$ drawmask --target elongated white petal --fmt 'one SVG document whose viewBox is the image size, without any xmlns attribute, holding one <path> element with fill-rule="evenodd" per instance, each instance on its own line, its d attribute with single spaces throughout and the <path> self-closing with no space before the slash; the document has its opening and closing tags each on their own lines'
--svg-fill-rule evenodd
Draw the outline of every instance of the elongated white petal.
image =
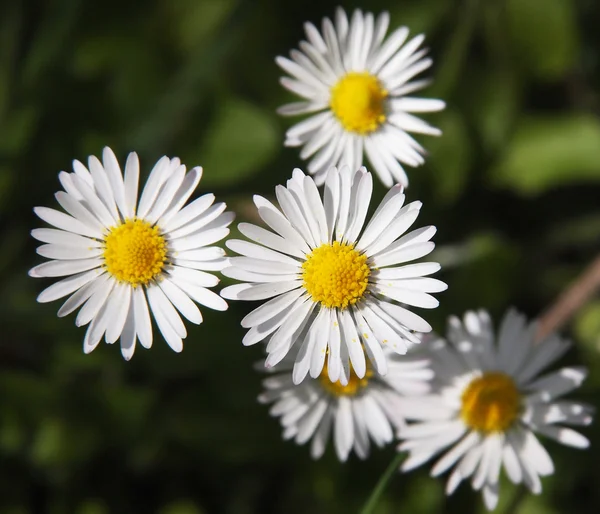
<svg viewBox="0 0 600 514">
<path fill-rule="evenodd" d="M 48 287 L 37 296 L 37 301 L 41 303 L 50 302 L 68 295 L 79 289 L 100 276 L 103 272 L 99 269 L 92 270 L 73 275 L 58 282 Z"/>
</svg>

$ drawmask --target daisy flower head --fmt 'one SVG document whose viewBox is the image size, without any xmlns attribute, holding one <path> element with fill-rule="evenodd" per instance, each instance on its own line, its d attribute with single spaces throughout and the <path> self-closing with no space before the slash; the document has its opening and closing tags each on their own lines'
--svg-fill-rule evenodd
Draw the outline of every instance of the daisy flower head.
<svg viewBox="0 0 600 514">
<path fill-rule="evenodd" d="M 109 345 L 120 339 L 122 355 L 127 361 L 133 356 L 137 339 L 146 349 L 151 347 L 153 339 L 150 311 L 165 340 L 174 351 L 180 352 L 187 333 L 179 313 L 192 323 L 200 324 L 203 318 L 195 302 L 216 310 L 227 310 L 227 303 L 209 288 L 220 282 L 215 275 L 206 271 L 222 270 L 226 263 L 223 249 L 211 245 L 228 235 L 233 214 L 225 211 L 225 203 L 214 203 L 215 195 L 205 194 L 184 207 L 201 179 L 203 169 L 196 167 L 187 172 L 178 158 L 161 157 L 152 170 L 138 200 L 139 162 L 136 153 L 129 154 L 123 175 L 116 157 L 110 148 L 104 148 L 102 161 L 90 155 L 87 167 L 76 159 L 73 163 L 74 173 L 60 172 L 59 179 L 64 189 L 54 195 L 65 212 L 45 207 L 34 208 L 36 215 L 54 228 L 40 228 L 32 230 L 32 237 L 46 244 L 37 247 L 37 253 L 51 260 L 31 269 L 28 274 L 33 277 L 67 277 L 44 289 L 37 299 L 43 303 L 69 296 L 57 313 L 61 318 L 81 307 L 76 318 L 76 326 L 89 325 L 83 340 L 84 353 L 89 353 L 96 348 L 103 336 Z"/>
<path fill-rule="evenodd" d="M 386 349 L 388 355 L 389 371 L 385 377 L 375 374 L 369 365 L 363 378 L 358 378 L 351 367 L 347 385 L 342 385 L 340 381 L 331 382 L 326 364 L 318 378 L 304 381 L 298 385 L 293 384 L 292 373 L 294 359 L 289 355 L 279 364 L 270 370 L 272 374 L 263 381 L 264 392 L 259 396 L 259 403 L 272 403 L 270 414 L 281 419 L 284 440 L 292 439 L 301 446 L 310 440 L 310 455 L 315 459 L 322 457 L 331 436 L 338 459 L 344 463 L 353 449 L 358 458 L 365 459 L 369 455 L 371 439 L 378 448 L 391 442 L 395 433 L 404 423 L 401 399 L 404 395 L 421 395 L 429 391 L 429 380 L 434 376 L 427 359 L 414 355 L 400 356 Z"/>
<path fill-rule="evenodd" d="M 384 12 L 375 18 L 372 13 L 355 10 L 349 21 L 344 9 L 338 8 L 334 21 L 324 17 L 321 32 L 310 22 L 305 23 L 306 40 L 299 42 L 299 50 L 292 50 L 289 58 L 277 57 L 276 62 L 289 75 L 281 78 L 282 86 L 301 97 L 302 101 L 284 105 L 278 110 L 281 115 L 311 115 L 287 131 L 285 146 L 302 147 L 300 154 L 301 159 L 309 159 L 308 169 L 319 186 L 323 184 L 329 166 L 347 164 L 353 170 L 363 164 L 363 153 L 367 156 L 383 184 L 388 187 L 395 183 L 408 185 L 408 179 L 402 165 L 415 167 L 424 163 L 425 150 L 409 133 L 440 135 L 441 131 L 418 118 L 414 113 L 441 111 L 446 106 L 442 100 L 412 97 L 408 95 L 425 87 L 429 81 L 412 79 L 432 65 L 432 60 L 426 56 L 427 50 L 420 47 L 424 39 L 423 34 L 408 40 L 409 29 L 400 27 L 386 37 L 390 19 L 389 13 Z"/>
<path fill-rule="evenodd" d="M 220 294 L 230 300 L 269 300 L 244 317 L 242 326 L 250 329 L 243 338 L 244 345 L 251 345 L 267 339 L 267 368 L 276 365 L 294 348 L 296 358 L 292 373 L 293 382 L 299 384 L 308 373 L 314 378 L 320 377 L 326 361 L 330 381 L 348 385 L 350 378 L 350 363 L 359 380 L 367 373 L 365 350 L 375 371 L 383 375 L 388 369 L 384 346 L 403 355 L 412 344 L 420 343 L 418 333 L 431 331 L 431 326 L 422 318 L 393 301 L 424 308 L 436 308 L 439 302 L 428 293 L 443 291 L 447 286 L 439 280 L 425 277 L 441 269 L 437 263 L 403 264 L 428 254 L 434 249 L 434 243 L 430 241 L 436 230 L 433 225 L 404 234 L 415 221 L 421 208 L 421 202 L 404 203 L 405 197 L 401 186 L 396 185 L 388 192 L 365 227 L 372 190 L 372 176 L 363 168 L 353 173 L 346 165 L 339 170 L 333 167 L 328 174 L 322 199 L 313 178 L 296 169 L 285 187 L 280 185 L 275 188 L 280 209 L 261 196 L 253 197 L 259 216 L 271 230 L 247 223 L 239 224 L 239 231 L 252 241 L 228 240 L 225 245 L 242 256 L 230 258 L 230 266 L 223 270 L 224 275 L 244 282 L 224 288 Z"/>
<path fill-rule="evenodd" d="M 578 367 L 567 367 L 540 376 L 541 371 L 567 351 L 570 344 L 553 334 L 536 343 L 535 338 L 538 323 L 527 323 L 525 317 L 511 310 L 504 317 L 496 337 L 489 316 L 485 311 L 467 312 L 462 321 L 455 317 L 450 318 L 447 340 L 440 339 L 428 346 L 435 377 L 432 393 L 415 401 L 409 398 L 405 400 L 408 417 L 416 421 L 400 430 L 399 436 L 403 441 L 398 450 L 410 452 L 402 467 L 405 472 L 442 453 L 430 472 L 435 477 L 452 468 L 446 487 L 447 494 L 452 494 L 461 481 L 470 479 L 473 489 L 482 491 L 486 507 L 491 511 L 497 505 L 499 494 L 499 474 L 502 467 L 513 483 L 524 483 L 535 495 L 542 491 L 540 477 L 554 473 L 552 459 L 535 434 L 539 434 L 576 448 L 588 448 L 589 442 L 583 435 L 563 425 L 587 426 L 592 420 L 592 409 L 585 404 L 561 399 L 563 395 L 578 387 L 586 377 L 586 369 Z"/>
</svg>

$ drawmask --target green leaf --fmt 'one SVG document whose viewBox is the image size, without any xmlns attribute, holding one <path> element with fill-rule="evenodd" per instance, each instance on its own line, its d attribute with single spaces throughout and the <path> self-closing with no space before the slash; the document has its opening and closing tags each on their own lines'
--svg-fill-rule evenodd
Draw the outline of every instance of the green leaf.
<svg viewBox="0 0 600 514">
<path fill-rule="evenodd" d="M 198 162 L 204 167 L 203 185 L 218 186 L 236 183 L 248 178 L 268 162 L 274 155 L 280 139 L 276 124 L 272 115 L 244 101 L 237 99 L 233 99 L 223 103 L 218 107 L 216 119 L 207 131 L 207 135 L 199 153 L 199 158 L 189 162 Z"/>
<path fill-rule="evenodd" d="M 492 154 L 504 145 L 511 129 L 516 120 L 520 101 L 520 85 L 512 73 L 505 70 L 486 69 L 469 82 L 469 87 L 465 92 L 466 96 L 464 104 L 469 112 L 469 118 L 473 120 L 477 134 L 485 151 Z"/>
<path fill-rule="evenodd" d="M 578 51 L 578 36 L 575 9 L 575 2 L 568 0 L 507 0 L 508 35 L 512 41 L 514 55 L 521 63 L 525 71 L 537 77 L 551 79 L 559 77 L 573 65 Z"/>
<path fill-rule="evenodd" d="M 437 201 L 444 203 L 450 203 L 456 200 L 462 191 L 467 180 L 472 158 L 472 147 L 468 133 L 461 114 L 454 110 L 449 109 L 437 115 L 432 123 L 442 130 L 443 134 L 440 138 L 432 138 L 427 141 L 427 148 L 429 155 L 427 162 L 433 176 L 431 181 L 433 185 Z"/>
<path fill-rule="evenodd" d="M 596 352 L 600 350 L 600 301 L 593 301 L 585 306 L 577 315 L 574 322 L 574 333 L 576 334 L 577 340 L 592 348 Z"/>
<path fill-rule="evenodd" d="M 403 25 L 410 28 L 411 34 L 415 35 L 421 33 L 432 33 L 451 9 L 451 5 L 446 1 L 432 0 L 413 0 L 408 2 L 395 3 L 391 4 L 389 10 L 392 22 L 392 28 L 397 25 Z"/>
<path fill-rule="evenodd" d="M 34 462 L 42 466 L 59 464 L 64 458 L 63 451 L 66 443 L 65 436 L 65 431 L 63 422 L 57 418 L 47 418 L 40 425 L 35 438 L 31 447 L 31 457 Z"/>
<path fill-rule="evenodd" d="M 178 0 L 177 2 L 167 1 L 164 6 L 168 17 L 172 18 L 172 22 L 168 25 L 173 28 L 173 37 L 183 50 L 190 50 L 214 35 L 222 25 L 238 2 L 237 0 L 204 0 L 200 2 L 196 0 Z"/>
<path fill-rule="evenodd" d="M 531 195 L 541 193 L 553 187 L 561 185 L 600 181 L 600 122 L 594 117 L 586 114 L 566 117 L 531 117 L 523 119 L 519 124 L 503 158 L 490 170 L 492 181 L 497 185 L 509 187 L 522 193 Z"/>
<path fill-rule="evenodd" d="M 0 152 L 11 155 L 20 153 L 33 137 L 40 114 L 33 105 L 30 105 L 10 110 L 8 114 L 0 125 L 0 130 L 3 135 L 0 139 Z"/>
</svg>

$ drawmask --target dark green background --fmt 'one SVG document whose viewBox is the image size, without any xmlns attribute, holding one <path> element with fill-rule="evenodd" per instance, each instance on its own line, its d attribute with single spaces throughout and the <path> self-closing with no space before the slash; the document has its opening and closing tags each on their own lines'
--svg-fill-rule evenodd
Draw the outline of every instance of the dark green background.
<svg viewBox="0 0 600 514">
<path fill-rule="evenodd" d="M 31 213 L 34 205 L 56 206 L 52 194 L 59 189 L 57 173 L 109 144 L 123 162 L 129 150 L 137 150 L 146 173 L 160 155 L 179 156 L 188 166 L 203 165 L 206 171 L 199 192 L 213 191 L 238 213 L 238 220 L 255 219 L 251 193 L 271 194 L 300 164 L 296 149 L 283 149 L 284 130 L 293 122 L 276 116 L 275 107 L 294 99 L 279 86 L 274 56 L 286 55 L 302 37 L 302 22 L 332 15 L 338 2 L 263 0 L 104 0 L 4 0 L 0 2 L 0 492 L 0 512 L 61 514 L 356 513 L 395 452 L 392 446 L 375 452 L 369 461 L 339 464 L 330 450 L 320 462 L 311 462 L 307 449 L 281 441 L 279 424 L 254 399 L 260 391 L 260 376 L 251 365 L 262 356 L 260 347 L 243 348 L 239 321 L 252 305 L 234 303 L 226 314 L 204 311 L 205 324 L 190 327 L 182 355 L 174 354 L 158 336 L 150 352 L 139 347 L 131 362 L 124 363 L 117 346 L 100 345 L 90 357 L 82 354 L 83 329 L 74 327 L 74 316 L 59 320 L 55 314 L 60 303 L 37 305 L 35 296 L 53 281 L 29 279 L 27 269 L 41 261 L 28 231 L 43 224 Z M 420 223 L 438 225 L 436 257 L 445 267 L 440 277 L 450 285 L 437 310 L 424 314 L 442 332 L 446 316 L 470 308 L 487 307 L 497 319 L 510 304 L 536 317 L 600 250 L 600 60 L 600 4 L 595 0 L 372 0 L 362 5 L 375 12 L 390 9 L 393 28 L 406 23 L 414 35 L 425 30 L 434 60 L 434 85 L 422 94 L 447 100 L 447 111 L 426 118 L 444 130 L 443 138 L 419 138 L 430 152 L 426 167 L 408 171 L 411 182 L 407 197 L 424 201 Z M 599 432 L 593 427 L 582 431 L 592 439 L 592 449 L 580 452 L 547 442 L 558 471 L 544 481 L 544 495 L 525 498 L 512 512 L 557 514 L 600 511 Z M 450 499 L 443 498 L 443 481 L 430 479 L 425 468 L 406 476 L 395 476 L 378 507 L 377 513 L 481 513 L 483 501 L 465 485 Z M 577 343 L 565 362 L 585 362 L 592 374 L 577 396 L 595 404 L 600 383 L 600 299 L 593 300 L 565 330 Z M 498 512 L 507 510 L 517 490 L 504 483 Z M 360 4 L 351 0 L 343 4 L 348 10 Z M 374 194 L 378 201 L 385 192 L 378 186 Z"/>
</svg>

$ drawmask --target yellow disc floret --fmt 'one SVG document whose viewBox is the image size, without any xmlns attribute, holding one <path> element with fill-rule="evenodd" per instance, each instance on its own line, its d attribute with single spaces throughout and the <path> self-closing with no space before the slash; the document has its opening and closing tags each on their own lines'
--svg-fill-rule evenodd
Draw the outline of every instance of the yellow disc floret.
<svg viewBox="0 0 600 514">
<path fill-rule="evenodd" d="M 330 106 L 332 111 L 347 131 L 363 134 L 375 131 L 386 120 L 385 109 L 385 100 L 388 94 L 377 78 L 365 72 L 361 73 L 352 72 L 347 74 L 334 85 L 331 90 Z"/>
<path fill-rule="evenodd" d="M 325 364 L 319 378 L 322 387 L 330 394 L 337 397 L 342 396 L 354 396 L 357 394 L 368 385 L 370 378 L 374 375 L 372 370 L 368 365 L 367 367 L 364 378 L 358 378 L 352 366 L 350 364 L 350 376 L 347 385 L 343 385 L 338 381 L 334 383 L 329 380 L 327 363 Z"/>
<path fill-rule="evenodd" d="M 105 247 L 104 256 L 106 268 L 111 275 L 120 281 L 130 283 L 133 287 L 146 284 L 162 272 L 167 258 L 167 247 L 165 239 L 160 233 L 158 227 L 152 226 L 147 222 L 139 219 L 125 220 L 125 222 L 111 229 L 105 240 Z"/>
<path fill-rule="evenodd" d="M 324 306 L 331 308 L 339 308 L 344 309 L 360 300 L 364 294 L 367 287 L 370 270 L 366 262 L 367 257 L 355 250 L 352 245 L 335 242 L 332 244 L 326 243 L 315 249 L 309 254 L 303 265 L 303 283 L 306 290 L 314 302 L 319 302 Z"/>
<path fill-rule="evenodd" d="M 462 395 L 461 418 L 472 429 L 484 433 L 503 432 L 511 426 L 519 414 L 521 399 L 520 394 L 512 378 L 501 372 L 489 372 L 473 380 L 467 387 Z"/>
</svg>

